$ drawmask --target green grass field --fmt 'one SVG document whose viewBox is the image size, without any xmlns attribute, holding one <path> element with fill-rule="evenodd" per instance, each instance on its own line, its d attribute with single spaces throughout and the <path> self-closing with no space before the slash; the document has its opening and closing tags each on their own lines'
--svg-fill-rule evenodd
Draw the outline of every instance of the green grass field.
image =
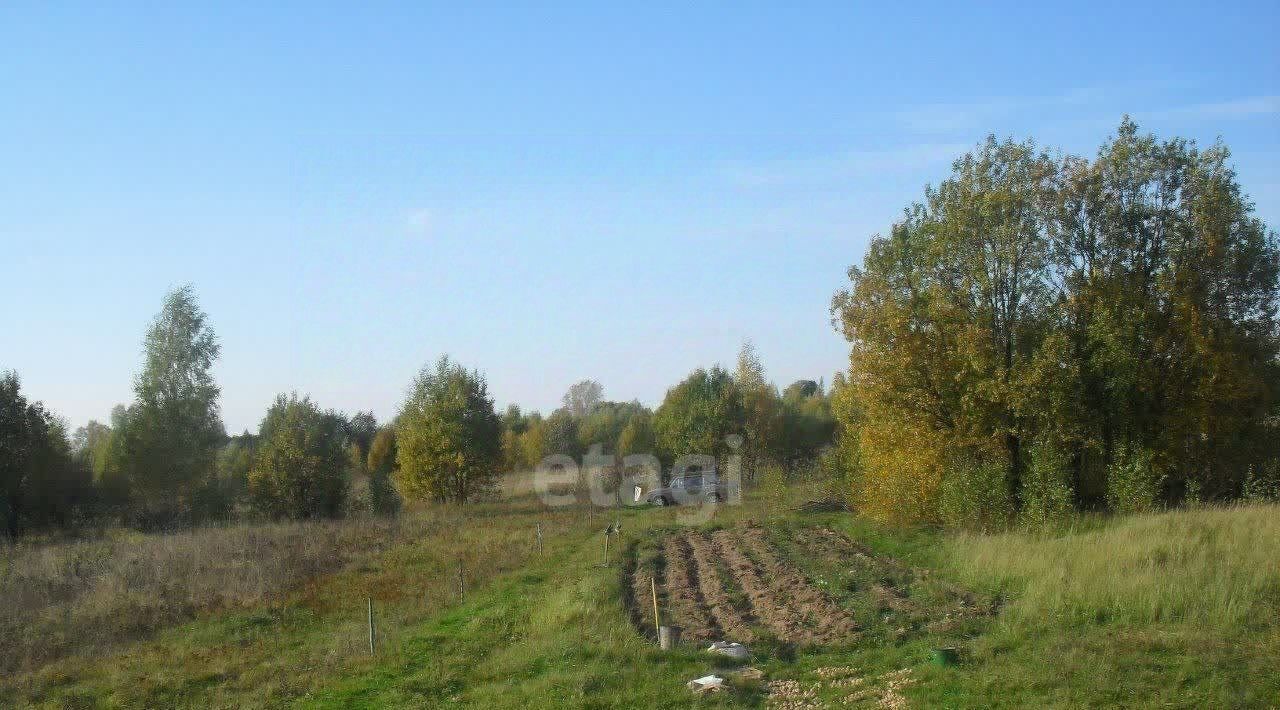
<svg viewBox="0 0 1280 710">
<path fill-rule="evenodd" d="M 411 707 L 462 706 L 490 708 L 617 707 L 1098 707 L 1280 707 L 1280 508 L 1264 506 L 1188 511 L 1119 519 L 1081 519 L 1075 529 L 1054 536 L 1013 533 L 983 536 L 882 528 L 845 513 L 794 513 L 785 501 L 752 498 L 744 506 L 722 509 L 701 534 L 709 540 L 750 520 L 762 528 L 780 559 L 828 595 L 860 628 L 856 640 L 842 645 L 799 648 L 759 630 L 750 664 L 764 672 L 764 680 L 736 680 L 727 692 L 696 698 L 683 684 L 716 669 L 735 669 L 692 646 L 661 653 L 627 610 L 628 568 L 643 568 L 661 536 L 679 530 L 672 510 L 544 509 L 531 501 L 412 512 L 412 532 L 265 602 L 199 611 L 190 620 L 7 673 L 0 687 L 0 705 L 51 707 Z M 636 555 L 601 567 L 601 532 L 617 516 L 622 521 L 624 546 Z M 868 555 L 815 554 L 809 541 L 823 528 L 863 545 Z M 961 662 L 948 668 L 933 665 L 930 654 L 939 646 L 957 647 Z M 368 652 L 366 598 L 373 598 L 379 634 L 374 655 Z M 973 614 L 953 615 L 960 594 Z M 534 530 L 544 530 L 545 550 L 538 555 Z M 461 601 L 456 578 L 459 561 L 466 581 Z"/>
</svg>

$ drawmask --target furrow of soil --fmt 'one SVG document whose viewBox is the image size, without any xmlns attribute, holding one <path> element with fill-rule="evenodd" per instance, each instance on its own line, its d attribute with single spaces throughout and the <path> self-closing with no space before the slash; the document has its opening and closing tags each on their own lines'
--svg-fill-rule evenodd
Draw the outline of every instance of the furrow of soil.
<svg viewBox="0 0 1280 710">
<path fill-rule="evenodd" d="M 740 539 L 758 562 L 765 578 L 771 581 L 775 588 L 785 590 L 792 609 L 812 631 L 812 635 L 818 643 L 839 643 L 851 641 L 857 635 L 857 625 L 853 618 L 829 596 L 811 584 L 794 566 L 780 559 L 772 545 L 767 541 L 765 531 L 758 527 L 747 527 L 740 533 Z"/>
<path fill-rule="evenodd" d="M 803 553 L 815 559 L 868 575 L 877 580 L 869 589 L 883 610 L 895 611 L 902 618 L 915 619 L 932 630 L 946 630 L 965 618 L 993 614 L 997 611 L 996 601 L 982 598 L 971 591 L 930 574 L 928 570 L 912 567 L 892 558 L 878 555 L 863 545 L 830 528 L 813 528 L 808 535 L 798 535 L 791 538 Z M 929 601 L 924 603 L 914 598 L 917 583 L 924 583 Z"/>
<path fill-rule="evenodd" d="M 748 643 L 756 638 L 751 629 L 751 621 L 736 609 L 720 580 L 713 561 L 713 551 L 709 542 L 701 535 L 695 532 L 686 532 L 681 538 L 684 546 L 695 563 L 700 592 L 711 615 L 722 632 L 725 639 Z"/>
<path fill-rule="evenodd" d="M 726 563 L 735 580 L 750 600 L 755 616 L 777 636 L 803 645 L 816 643 L 817 639 L 810 629 L 806 628 L 803 621 L 778 590 L 765 581 L 764 577 L 753 561 L 742 552 L 735 537 L 726 530 L 718 530 L 712 534 L 716 551 Z"/>
<path fill-rule="evenodd" d="M 701 642 L 720 639 L 720 629 L 707 605 L 699 583 L 702 574 L 691 566 L 687 547 L 681 537 L 669 536 L 663 541 L 663 553 L 666 563 L 665 587 L 669 612 L 679 625 L 683 626 L 683 637 L 688 641 Z"/>
<path fill-rule="evenodd" d="M 963 600 L 966 605 L 975 605 L 978 600 L 973 592 L 960 586 L 930 575 L 928 570 L 914 568 L 895 559 L 877 555 L 868 548 L 829 528 L 820 528 L 819 533 L 831 544 L 825 547 L 829 551 L 834 549 L 844 552 L 865 564 L 874 565 L 882 569 L 900 573 L 908 573 L 913 577 L 925 576 L 930 578 L 930 583 L 958 599 Z"/>
<path fill-rule="evenodd" d="M 633 561 L 630 566 L 629 574 L 630 584 L 630 603 L 633 623 L 644 633 L 653 633 L 654 627 L 654 621 L 652 612 L 651 591 L 650 583 L 651 575 L 641 573 Z"/>
</svg>

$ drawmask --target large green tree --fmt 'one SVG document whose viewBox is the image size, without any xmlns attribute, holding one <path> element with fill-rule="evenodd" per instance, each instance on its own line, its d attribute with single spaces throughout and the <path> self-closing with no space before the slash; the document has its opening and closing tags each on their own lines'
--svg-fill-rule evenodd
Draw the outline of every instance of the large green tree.
<svg viewBox="0 0 1280 710">
<path fill-rule="evenodd" d="M 783 426 L 782 404 L 775 386 L 766 379 L 764 369 L 753 343 L 749 339 L 740 347 L 734 379 L 742 398 L 745 470 L 749 475 L 768 460 L 787 457 L 782 445 Z"/>
<path fill-rule="evenodd" d="M 1160 142 L 1126 120 L 1094 159 L 1048 157 L 1031 143 L 989 140 L 954 163 L 952 175 L 910 208 L 886 236 L 873 239 L 862 266 L 850 269 L 851 286 L 835 297 L 833 308 L 852 347 L 848 398 L 858 403 L 855 420 L 841 421 L 846 436 L 857 436 L 862 505 L 882 517 L 933 518 L 949 471 L 1003 471 L 998 484 L 1014 511 L 1026 503 L 1026 473 L 1034 463 L 1034 486 L 1050 486 L 1053 499 L 1064 476 L 1078 506 L 1115 499 L 1113 488 L 1174 504 L 1187 496 L 1238 496 L 1246 470 L 1277 454 L 1267 422 L 1277 403 L 1277 245 L 1242 193 L 1220 144 L 1204 151 L 1183 140 Z M 1040 502 L 1049 494 L 1035 489 L 1029 497 Z"/>
<path fill-rule="evenodd" d="M 135 380 L 135 399 L 118 434 L 121 445 L 117 462 L 141 522 L 155 524 L 199 517 L 206 490 L 213 482 L 217 452 L 225 437 L 218 404 L 219 390 L 210 371 L 221 349 L 190 285 L 168 293 L 159 314 L 146 333 L 144 367 Z"/>
<path fill-rule="evenodd" d="M 605 453 L 617 453 L 620 436 L 633 418 L 651 415 L 648 409 L 637 401 L 627 402 L 614 402 L 607 401 L 597 404 L 580 422 L 577 432 L 580 446 L 584 451 L 594 445 L 600 445 Z"/>
<path fill-rule="evenodd" d="M 16 538 L 30 528 L 53 525 L 66 526 L 71 522 L 76 509 L 87 502 L 90 491 L 90 474 L 88 468 L 79 464 L 72 455 L 65 424 L 37 402 L 29 402 L 21 392 L 20 380 L 14 372 L 0 373 L 0 517 L 10 538 Z"/>
<path fill-rule="evenodd" d="M 741 435 L 744 425 L 744 414 L 741 394 L 729 372 L 719 366 L 708 369 L 698 369 L 681 382 L 669 390 L 653 417 L 653 425 L 660 457 L 668 464 L 681 456 L 693 454 L 714 456 L 718 458 L 730 452 L 726 439 L 729 434 Z"/>
<path fill-rule="evenodd" d="M 372 473 L 381 473 L 388 474 L 395 468 L 397 452 L 396 447 L 396 432 L 393 425 L 388 424 L 381 427 L 372 439 L 366 461 L 367 470 Z"/>
<path fill-rule="evenodd" d="M 617 453 L 621 458 L 636 454 L 654 454 L 656 450 L 656 438 L 653 426 L 653 415 L 646 410 L 637 412 L 630 417 L 618 437 L 617 444 Z"/>
<path fill-rule="evenodd" d="M 781 400 L 781 430 L 777 447 L 783 460 L 791 462 L 803 462 L 813 460 L 823 448 L 833 442 L 836 424 L 832 411 L 831 401 L 821 384 L 812 380 L 797 380 L 784 390 Z"/>
<path fill-rule="evenodd" d="M 401 491 L 414 498 L 464 503 L 492 491 L 501 462 L 501 421 L 488 394 L 486 382 L 480 373 L 468 370 L 444 356 L 432 367 L 424 368 L 415 379 L 397 420 L 397 480 Z"/>
<path fill-rule="evenodd" d="M 554 411 L 542 424 L 542 436 L 543 456 L 556 454 L 564 455 L 574 458 L 579 458 L 587 450 L 580 440 L 579 433 L 582 419 L 573 415 L 572 411 L 563 407 Z"/>
<path fill-rule="evenodd" d="M 267 516 L 299 519 L 339 516 L 349 490 L 346 420 L 334 411 L 323 411 L 307 397 L 300 398 L 295 394 L 287 396 L 279 394 L 260 426 L 257 455 L 248 477 L 250 499 L 257 510 Z"/>
<path fill-rule="evenodd" d="M 1081 493 L 1091 501 L 1102 497 L 1107 474 L 1124 452 L 1143 451 L 1163 480 L 1157 494 L 1168 503 L 1190 494 L 1215 498 L 1237 496 L 1248 468 L 1278 454 L 1276 432 L 1268 429 L 1277 404 L 1277 274 L 1280 263 L 1275 236 L 1256 216 L 1229 163 L 1229 150 L 1219 143 L 1204 149 L 1181 139 L 1159 141 L 1126 119 L 1093 160 L 1074 159 L 1065 163 L 1052 234 L 1051 280 L 1059 290 L 1054 348 L 1045 351 L 1041 382 L 1055 397 L 1037 410 L 1054 413 L 1044 422 L 1076 452 L 1074 470 Z"/>
<path fill-rule="evenodd" d="M 603 390 L 601 384 L 595 380 L 587 379 L 578 382 L 571 386 L 562 399 L 562 405 L 573 417 L 582 418 L 589 414 L 602 400 Z"/>
</svg>

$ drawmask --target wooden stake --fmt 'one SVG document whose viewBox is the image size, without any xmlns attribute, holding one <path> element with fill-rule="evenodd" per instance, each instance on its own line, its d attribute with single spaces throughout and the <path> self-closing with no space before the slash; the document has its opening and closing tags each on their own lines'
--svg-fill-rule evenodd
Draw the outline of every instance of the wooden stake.
<svg viewBox="0 0 1280 710">
<path fill-rule="evenodd" d="M 607 530 L 604 537 L 604 566 L 608 567 L 609 563 L 609 540 L 610 536 Z"/>
<path fill-rule="evenodd" d="M 651 593 L 653 602 L 655 621 L 655 634 L 659 634 L 660 625 L 660 621 L 658 600 L 656 588 L 656 577 L 651 577 Z"/>
<path fill-rule="evenodd" d="M 465 596 L 465 586 L 464 567 L 462 561 L 459 559 L 458 568 L 458 587 L 459 603 L 463 603 Z"/>
<path fill-rule="evenodd" d="M 538 554 L 542 557 L 544 549 L 543 540 L 543 535 L 541 523 L 538 523 L 537 526 L 536 536 L 537 542 Z"/>
<path fill-rule="evenodd" d="M 369 651 L 371 655 L 375 653 L 375 628 L 373 607 L 371 597 L 367 597 L 368 624 L 368 635 Z"/>
</svg>

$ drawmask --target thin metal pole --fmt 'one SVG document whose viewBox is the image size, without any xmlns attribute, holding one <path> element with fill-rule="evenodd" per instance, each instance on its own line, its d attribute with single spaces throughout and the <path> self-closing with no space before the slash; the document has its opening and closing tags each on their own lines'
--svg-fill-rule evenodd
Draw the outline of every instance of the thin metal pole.
<svg viewBox="0 0 1280 710">
<path fill-rule="evenodd" d="M 373 606 L 371 597 L 367 597 L 368 624 L 368 633 L 369 651 L 371 655 L 375 653 L 375 628 Z"/>
</svg>

